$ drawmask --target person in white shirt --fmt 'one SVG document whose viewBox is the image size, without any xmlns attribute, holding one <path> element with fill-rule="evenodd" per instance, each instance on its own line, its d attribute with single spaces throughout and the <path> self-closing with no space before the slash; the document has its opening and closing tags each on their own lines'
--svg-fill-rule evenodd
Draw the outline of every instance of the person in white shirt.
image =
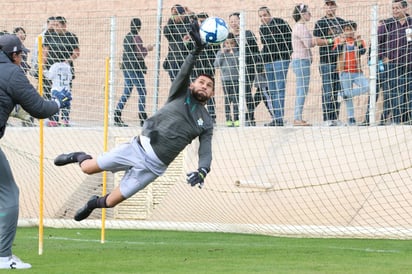
<svg viewBox="0 0 412 274">
<path fill-rule="evenodd" d="M 66 60 L 54 63 L 49 69 L 44 71 L 44 76 L 52 82 L 51 92 L 58 91 L 58 92 L 65 91 L 70 93 L 71 95 L 71 91 L 70 84 L 73 78 L 73 74 L 72 73 L 70 64 Z M 63 124 L 61 125 L 64 126 L 68 126 L 68 124 Z M 63 123 L 67 120 L 62 120 Z M 62 109 L 63 113 L 64 109 Z M 58 112 L 57 115 L 59 115 Z"/>
</svg>

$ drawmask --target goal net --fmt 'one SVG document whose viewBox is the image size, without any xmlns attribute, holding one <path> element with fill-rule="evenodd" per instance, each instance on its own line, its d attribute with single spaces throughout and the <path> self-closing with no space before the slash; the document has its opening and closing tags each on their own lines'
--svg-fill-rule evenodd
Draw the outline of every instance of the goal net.
<svg viewBox="0 0 412 274">
<path fill-rule="evenodd" d="M 198 19 L 206 14 L 224 18 L 233 32 L 233 23 L 239 26 L 235 50 L 224 50 L 224 43 L 215 48 L 214 57 L 201 56 L 193 77 L 208 65 L 215 75 L 215 97 L 207 106 L 216 121 L 213 138 L 213 163 L 203 189 L 192 188 L 186 184 L 186 173 L 197 169 L 197 140 L 187 147 L 170 166 L 165 174 L 133 197 L 106 212 L 106 228 L 175 229 L 201 231 L 217 231 L 295 236 L 328 237 L 412 238 L 411 157 L 412 153 L 411 124 L 412 88 L 411 67 L 412 43 L 403 34 L 392 42 L 399 47 L 385 50 L 401 55 L 405 63 L 387 63 L 380 70 L 379 59 L 388 42 L 379 39 L 395 39 L 389 34 L 378 35 L 379 24 L 387 24 L 385 32 L 391 32 L 392 5 L 385 0 L 374 4 L 364 1 L 338 1 L 336 16 L 357 23 L 354 46 L 337 41 L 336 55 L 359 51 L 358 39 L 363 39 L 365 52 L 359 56 L 359 68 L 367 84 L 366 91 L 358 96 L 351 96 L 353 89 L 339 99 L 343 77 L 335 79 L 334 86 L 328 94 L 325 90 L 325 77 L 339 75 L 335 68 L 328 72 L 321 60 L 319 45 L 311 48 L 310 78 L 301 116 L 296 116 L 298 82 L 293 60 L 284 63 L 268 59 L 270 55 L 289 56 L 284 47 L 272 46 L 265 56 L 262 50 L 271 40 L 294 39 L 297 24 L 292 17 L 294 3 L 268 6 L 271 16 L 283 20 L 292 32 L 267 33 L 259 16 L 258 7 L 237 7 L 213 4 L 206 10 L 197 3 L 185 10 L 178 8 L 172 17 L 169 5 L 163 7 L 160 17 L 155 6 L 139 13 L 141 28 L 138 33 L 146 49 L 153 45 L 153 50 L 139 51 L 139 60 L 144 60 L 146 90 L 145 103 L 134 86 L 126 103 L 122 98 L 125 92 L 126 61 L 123 57 L 126 36 L 130 31 L 132 16 L 125 11 L 116 16 L 109 10 L 65 18 L 67 30 L 77 37 L 80 54 L 73 62 L 75 77 L 72 81 L 72 103 L 67 126 L 63 123 L 64 115 L 51 127 L 48 119 L 26 123 L 15 117 L 10 117 L 5 135 L 1 141 L 1 148 L 7 156 L 20 189 L 20 225 L 38 225 L 40 197 L 44 199 L 42 210 L 46 227 L 101 227 L 101 210 L 95 210 L 87 220 L 78 223 L 73 220 L 74 213 L 93 195 L 101 195 L 105 184 L 108 192 L 119 183 L 122 173 L 108 174 L 105 182 L 102 174 L 90 176 L 82 174 L 77 164 L 60 167 L 53 166 L 53 159 L 62 152 L 83 151 L 96 156 L 103 152 L 105 143 L 109 150 L 141 133 L 142 108 L 150 117 L 166 102 L 176 60 L 190 52 L 191 43 L 179 31 L 184 23 L 175 23 L 168 31 L 175 32 L 166 38 L 166 26 L 178 17 L 184 21 Z M 26 31 L 25 45 L 29 50 L 27 63 L 33 67 L 26 74 L 35 87 L 39 85 L 31 59 L 35 52 L 34 45 L 47 20 L 43 15 L 14 14 L 0 18 L 0 28 L 11 32 L 19 25 Z M 322 0 L 308 7 L 312 17 L 305 25 L 312 36 L 327 9 Z M 233 54 L 234 65 L 220 66 L 214 61 L 219 52 Z M 339 24 L 333 26 L 335 33 L 320 38 L 333 40 L 328 46 L 332 48 L 336 37 L 345 37 L 344 28 Z M 108 92 L 108 135 L 105 139 L 104 117 L 106 88 Z M 255 39 L 258 58 L 250 58 L 250 39 Z M 40 167 L 44 175 L 44 189 L 39 189 Z M 233 22 L 229 15 L 239 10 L 238 22 Z M 266 80 L 258 82 L 256 72 L 266 75 Z M 283 92 L 281 67 L 285 69 Z M 128 127 L 118 126 L 119 117 Z M 57 47 L 63 55 L 68 48 Z M 44 146 L 44 155 L 40 155 L 40 146 Z M 45 166 L 39 167 L 40 156 Z M 229 70 L 239 75 L 227 75 Z M 301 126 L 303 120 L 311 126 Z M 251 102 L 254 109 L 251 120 Z M 106 57 L 111 61 L 105 66 Z M 105 76 L 109 77 L 107 86 Z"/>
</svg>

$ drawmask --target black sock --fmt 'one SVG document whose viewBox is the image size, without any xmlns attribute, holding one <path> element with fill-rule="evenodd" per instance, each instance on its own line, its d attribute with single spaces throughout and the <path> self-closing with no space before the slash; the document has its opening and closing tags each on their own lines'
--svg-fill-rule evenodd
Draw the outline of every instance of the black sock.
<svg viewBox="0 0 412 274">
<path fill-rule="evenodd" d="M 92 200 L 87 203 L 89 209 L 102 208 L 108 208 L 108 206 L 106 204 L 106 200 L 109 194 L 106 195 L 97 199 Z"/>
</svg>

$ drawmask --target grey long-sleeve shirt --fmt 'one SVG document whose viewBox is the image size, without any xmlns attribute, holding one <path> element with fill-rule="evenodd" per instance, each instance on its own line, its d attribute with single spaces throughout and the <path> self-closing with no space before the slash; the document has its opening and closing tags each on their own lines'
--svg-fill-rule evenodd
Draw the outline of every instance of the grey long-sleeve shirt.
<svg viewBox="0 0 412 274">
<path fill-rule="evenodd" d="M 215 60 L 214 63 L 215 68 L 216 68 L 220 69 L 221 75 L 221 80 L 224 81 L 239 81 L 239 52 L 237 48 L 234 48 L 232 53 L 220 51 L 218 52 Z"/>
<path fill-rule="evenodd" d="M 181 151 L 197 137 L 199 137 L 200 146 L 198 151 L 199 159 L 198 167 L 210 169 L 212 158 L 211 146 L 213 131 L 213 122 L 205 106 L 198 101 L 191 93 L 189 86 L 190 76 L 197 57 L 191 53 L 186 58 L 177 77 L 173 82 L 169 92 L 169 96 L 165 105 L 152 116 L 146 120 L 143 128 L 142 135 L 150 138 L 153 149 L 157 156 L 164 164 L 169 165 L 178 155 Z"/>
</svg>

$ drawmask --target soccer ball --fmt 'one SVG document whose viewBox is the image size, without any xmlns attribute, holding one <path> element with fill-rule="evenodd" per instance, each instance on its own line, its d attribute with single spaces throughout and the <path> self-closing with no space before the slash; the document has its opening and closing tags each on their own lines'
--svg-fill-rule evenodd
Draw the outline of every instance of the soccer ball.
<svg viewBox="0 0 412 274">
<path fill-rule="evenodd" d="M 229 32 L 228 27 L 226 23 L 222 18 L 216 17 L 210 17 L 203 21 L 200 27 L 200 36 L 202 40 L 204 43 L 213 44 L 219 44 L 226 40 L 228 36 Z"/>
</svg>

